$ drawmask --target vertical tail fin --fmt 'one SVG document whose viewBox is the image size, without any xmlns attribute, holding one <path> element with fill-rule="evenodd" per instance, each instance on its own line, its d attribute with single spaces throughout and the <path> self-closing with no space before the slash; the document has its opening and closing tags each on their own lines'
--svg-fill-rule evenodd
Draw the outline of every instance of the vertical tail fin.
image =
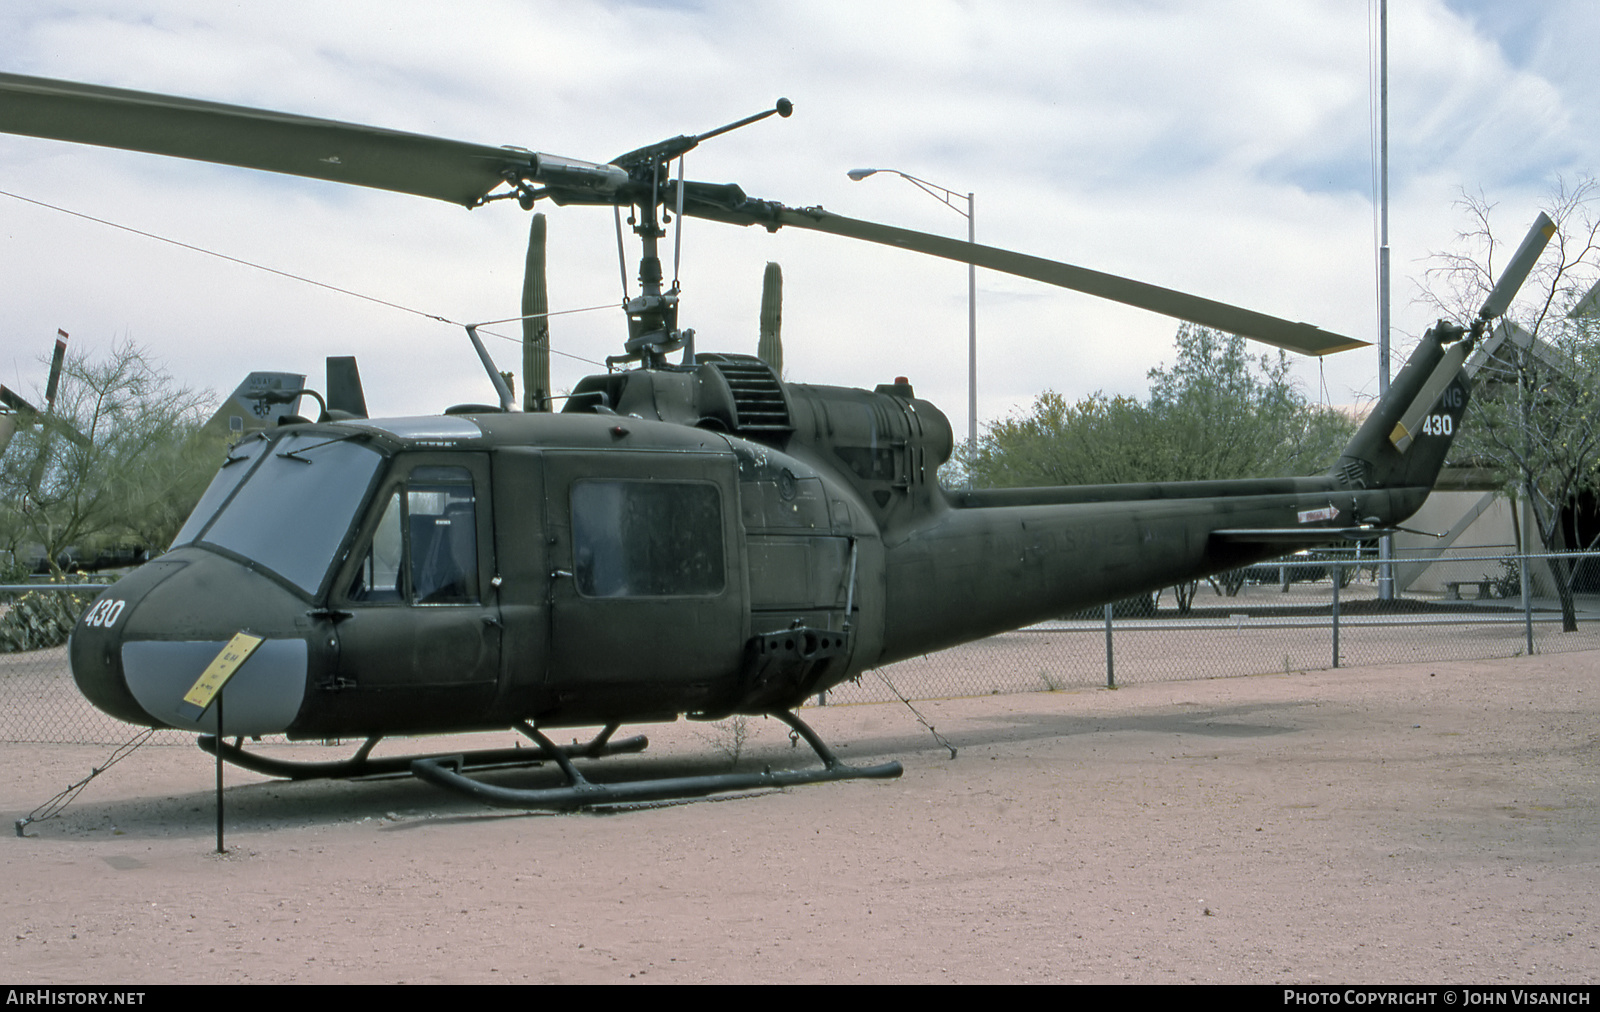
<svg viewBox="0 0 1600 1012">
<path fill-rule="evenodd" d="M 1470 396 L 1471 384 L 1462 367 L 1472 341 L 1462 340 L 1464 328 L 1442 321 L 1428 331 L 1388 391 L 1346 447 L 1332 473 L 1348 488 L 1432 487 L 1460 425 Z"/>
<path fill-rule="evenodd" d="M 340 417 L 358 418 L 363 419 L 369 416 L 356 358 L 352 356 L 329 356 L 326 360 L 326 405 L 329 412 L 341 412 Z"/>
</svg>

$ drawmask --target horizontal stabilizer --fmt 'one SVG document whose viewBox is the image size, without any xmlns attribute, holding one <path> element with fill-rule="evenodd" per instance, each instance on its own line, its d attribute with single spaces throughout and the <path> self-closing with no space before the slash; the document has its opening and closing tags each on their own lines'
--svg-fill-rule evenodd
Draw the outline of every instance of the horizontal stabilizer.
<svg viewBox="0 0 1600 1012">
<path fill-rule="evenodd" d="M 1290 547 L 1298 546 L 1307 547 L 1347 541 L 1370 541 L 1395 532 L 1395 528 L 1363 525 L 1337 528 L 1240 528 L 1212 531 L 1212 538 L 1228 543 L 1268 545 Z"/>
</svg>

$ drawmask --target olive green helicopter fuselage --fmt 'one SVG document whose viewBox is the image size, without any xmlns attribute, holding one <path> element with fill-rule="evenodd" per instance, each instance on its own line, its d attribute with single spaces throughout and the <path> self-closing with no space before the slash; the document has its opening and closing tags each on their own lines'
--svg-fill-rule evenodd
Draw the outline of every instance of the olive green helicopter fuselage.
<svg viewBox="0 0 1600 1012">
<path fill-rule="evenodd" d="M 821 234 L 926 254 L 1126 304 L 1304 354 L 1329 355 L 1364 343 L 1302 323 L 1043 257 L 747 195 L 739 184 L 685 179 L 684 154 L 727 132 L 795 112 L 788 99 L 717 129 L 670 137 L 601 162 L 176 96 L 0 72 L 0 132 L 229 165 L 446 201 L 467 208 L 610 207 L 621 247 L 623 214 L 640 244 L 636 291 L 623 270 L 626 340 L 612 364 L 639 364 L 580 381 L 560 414 L 512 412 L 513 395 L 470 324 L 465 327 L 499 396 L 499 408 L 368 420 L 358 386 L 330 381 L 323 419 L 249 435 L 236 445 L 170 550 L 107 590 L 78 622 L 69 650 L 76 682 L 100 709 L 134 723 L 213 731 L 203 746 L 277 776 L 340 776 L 409 771 L 495 805 L 560 808 L 900 773 L 898 762 L 858 769 L 842 764 L 792 710 L 806 697 L 877 666 L 1316 545 L 1377 539 L 1414 512 L 1429 493 L 1468 402 L 1464 353 L 1506 309 L 1555 228 L 1541 217 L 1470 327 L 1436 326 L 1328 471 L 1304 478 L 949 492 L 936 479 L 953 446 L 948 420 L 900 379 L 871 391 L 786 383 L 759 359 L 695 353 L 694 330 L 679 326 L 680 288 L 663 269 L 659 243 L 686 218 Z M 824 768 L 593 785 L 569 760 L 643 748 L 643 739 L 609 740 L 620 723 L 770 713 L 807 739 Z M 556 762 L 566 783 L 551 790 L 504 790 L 463 775 L 469 759 L 449 754 L 380 762 L 368 754 L 383 735 L 512 727 L 535 741 L 535 756 L 478 755 L 482 764 Z M 532 221 L 522 312 L 526 407 L 547 407 L 549 340 L 540 218 Z M 288 764 L 249 754 L 221 738 L 280 733 L 293 738 L 366 737 L 355 757 L 339 764 Z M 602 724 L 589 746 L 557 746 L 540 728 Z"/>
<path fill-rule="evenodd" d="M 1084 608 L 1271 558 L 1305 545 L 1374 537 L 1416 511 L 1428 493 L 1467 403 L 1467 380 L 1434 331 L 1328 473 L 1300 478 L 949 492 L 936 479 L 953 446 L 948 419 L 903 382 L 866 390 L 782 383 L 756 358 L 706 354 L 693 366 L 611 373 L 582 382 L 561 414 L 491 412 L 292 425 L 238 444 L 170 551 L 107 590 L 79 624 L 71 643 L 71 664 L 82 691 L 103 710 L 134 723 L 214 730 L 215 716 L 186 710 L 183 693 L 236 631 L 265 641 L 228 687 L 227 733 L 312 738 L 495 728 L 626 723 L 780 711 L 868 669 Z M 1396 440 L 1422 399 L 1422 423 L 1410 440 Z"/>
</svg>

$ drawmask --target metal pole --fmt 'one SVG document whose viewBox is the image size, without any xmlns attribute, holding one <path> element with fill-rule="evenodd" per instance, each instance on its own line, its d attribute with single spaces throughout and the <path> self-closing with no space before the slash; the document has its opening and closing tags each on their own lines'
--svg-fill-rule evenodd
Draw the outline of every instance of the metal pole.
<svg viewBox="0 0 1600 1012">
<path fill-rule="evenodd" d="M 968 321 L 969 325 L 968 354 L 968 407 L 967 450 L 969 461 L 976 450 L 977 432 L 977 357 L 975 264 L 968 263 Z M 933 183 L 897 169 L 887 168 L 859 168 L 848 171 L 847 175 L 854 181 L 860 181 L 879 172 L 888 172 L 899 176 L 967 218 L 968 224 L 968 242 L 975 245 L 975 192 L 966 193 L 967 210 L 963 213 L 958 205 L 959 194 L 949 188 Z"/>
<path fill-rule="evenodd" d="M 1116 689 L 1114 671 L 1113 634 L 1113 605 L 1109 603 L 1104 606 L 1106 657 L 1107 689 Z"/>
<path fill-rule="evenodd" d="M 1533 631 L 1531 613 L 1531 590 L 1529 584 L 1529 571 L 1527 554 L 1525 548 L 1519 558 L 1521 596 L 1524 614 L 1526 639 L 1526 656 L 1533 656 L 1534 650 Z"/>
<path fill-rule="evenodd" d="M 968 315 L 969 319 L 968 380 L 968 460 L 972 459 L 976 451 L 977 427 L 977 350 L 975 265 L 968 263 Z M 968 242 L 975 244 L 975 195 L 970 191 L 967 196 L 968 208 Z M 968 475 L 968 487 L 972 484 Z"/>
<path fill-rule="evenodd" d="M 1390 257 L 1388 225 L 1387 39 L 1387 0 L 1379 0 L 1380 30 L 1380 216 L 1378 373 L 1380 398 L 1387 394 L 1390 383 Z M 1392 560 L 1393 550 L 1392 536 L 1386 535 L 1380 539 L 1379 599 L 1393 601 L 1395 593 Z"/>
<path fill-rule="evenodd" d="M 223 703 L 224 691 L 219 691 L 216 699 L 217 713 L 216 765 L 215 769 L 216 789 L 216 854 L 226 854 L 224 843 L 224 824 L 223 737 L 224 732 L 223 721 Z"/>
<path fill-rule="evenodd" d="M 1340 615 L 1340 588 L 1343 572 L 1340 564 L 1334 563 L 1332 571 L 1333 586 L 1332 609 L 1332 667 L 1336 669 L 1340 667 L 1340 645 L 1339 641 L 1340 629 L 1339 623 Z"/>
<path fill-rule="evenodd" d="M 1387 0 L 1380 0 L 1380 249 L 1380 280 L 1379 361 L 1379 387 L 1380 397 L 1387 392 L 1390 380 L 1389 314 L 1390 306 L 1388 211 L 1387 59 Z"/>
</svg>

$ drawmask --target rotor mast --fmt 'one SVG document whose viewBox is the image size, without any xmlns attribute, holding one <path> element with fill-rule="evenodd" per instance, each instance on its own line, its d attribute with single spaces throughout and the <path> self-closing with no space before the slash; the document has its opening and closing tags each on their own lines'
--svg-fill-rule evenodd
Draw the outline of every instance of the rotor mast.
<svg viewBox="0 0 1600 1012">
<path fill-rule="evenodd" d="M 679 160 L 679 180 L 675 188 L 677 225 L 681 230 L 684 194 L 682 175 L 682 156 L 701 142 L 777 114 L 786 119 L 794 109 L 790 100 L 780 98 L 773 107 L 699 135 L 682 135 L 627 153 L 610 163 L 627 171 L 633 189 L 644 199 L 635 199 L 628 221 L 642 245 L 638 276 L 640 295 L 625 299 L 624 309 L 628 319 L 629 333 L 623 357 L 607 359 L 608 363 L 638 359 L 644 368 L 659 368 L 667 364 L 665 354 L 687 346 L 692 353 L 693 330 L 677 329 L 679 287 L 675 276 L 671 287 L 663 292 L 663 274 L 657 242 L 666 235 L 663 210 L 665 185 L 673 159 Z"/>
<path fill-rule="evenodd" d="M 683 347 L 686 339 L 692 339 L 693 330 L 685 332 L 677 329 L 678 291 L 676 281 L 670 291 L 662 291 L 663 274 L 658 251 L 658 240 L 666 235 L 660 219 L 660 179 L 669 162 L 653 159 L 648 168 L 650 175 L 650 199 L 636 204 L 628 220 L 642 244 L 638 277 L 641 294 L 624 302 L 629 331 L 623 361 L 638 358 L 644 368 L 658 368 L 666 364 L 665 354 Z"/>
</svg>

